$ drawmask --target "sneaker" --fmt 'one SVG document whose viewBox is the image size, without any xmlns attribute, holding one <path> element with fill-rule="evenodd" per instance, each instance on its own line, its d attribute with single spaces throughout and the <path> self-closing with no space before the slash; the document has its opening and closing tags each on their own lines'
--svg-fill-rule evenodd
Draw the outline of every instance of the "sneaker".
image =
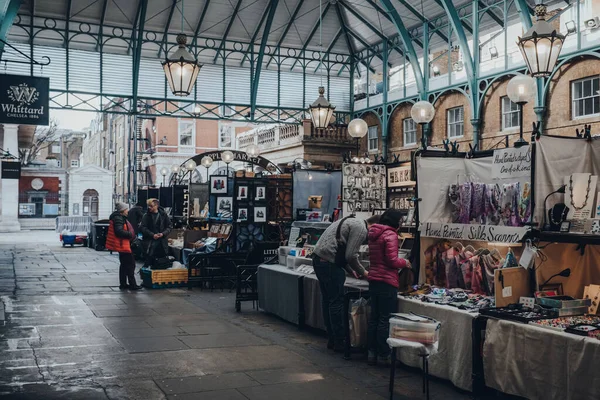
<svg viewBox="0 0 600 400">
<path fill-rule="evenodd" d="M 373 366 L 377 365 L 377 356 L 375 352 L 371 351 L 369 351 L 368 354 L 368 361 L 367 359 L 368 365 Z"/>
<path fill-rule="evenodd" d="M 130 290 L 134 290 L 134 291 L 143 289 L 143 286 L 135 285 L 137 286 L 130 286 L 129 290 L 130 288 Z"/>
</svg>

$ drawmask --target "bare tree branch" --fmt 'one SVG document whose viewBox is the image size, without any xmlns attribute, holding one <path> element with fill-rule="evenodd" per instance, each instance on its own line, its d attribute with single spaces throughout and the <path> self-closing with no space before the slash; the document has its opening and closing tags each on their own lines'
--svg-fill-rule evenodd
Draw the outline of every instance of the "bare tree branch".
<svg viewBox="0 0 600 400">
<path fill-rule="evenodd" d="M 58 123 L 54 118 L 50 123 L 48 127 L 36 127 L 32 145 L 28 148 L 19 150 L 22 165 L 27 165 L 34 161 L 37 158 L 41 151 L 46 149 L 53 144 L 57 137 L 56 133 L 58 128 Z"/>
</svg>

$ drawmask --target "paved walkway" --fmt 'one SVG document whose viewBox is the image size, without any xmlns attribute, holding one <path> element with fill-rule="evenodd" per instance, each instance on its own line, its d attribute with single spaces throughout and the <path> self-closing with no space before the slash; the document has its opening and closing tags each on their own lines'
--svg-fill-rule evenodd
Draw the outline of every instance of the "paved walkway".
<svg viewBox="0 0 600 400">
<path fill-rule="evenodd" d="M 294 326 L 252 309 L 250 302 L 242 304 L 242 313 L 234 312 L 234 295 L 226 292 L 206 292 L 175 289 L 123 292 L 118 289 L 118 256 L 81 247 L 62 248 L 55 233 L 34 231 L 14 235 L 0 234 L 0 295 L 5 308 L 0 303 L 0 397 L 19 399 L 143 399 L 262 400 L 295 399 L 326 400 L 387 399 L 388 369 L 380 367 L 368 367 L 363 359 L 343 360 L 341 356 L 325 350 L 326 339 L 317 333 L 300 331 Z M 396 399 L 421 399 L 421 378 L 413 371 L 398 369 Z M 447 383 L 434 380 L 431 384 L 432 399 L 449 400 L 470 398 Z"/>
</svg>

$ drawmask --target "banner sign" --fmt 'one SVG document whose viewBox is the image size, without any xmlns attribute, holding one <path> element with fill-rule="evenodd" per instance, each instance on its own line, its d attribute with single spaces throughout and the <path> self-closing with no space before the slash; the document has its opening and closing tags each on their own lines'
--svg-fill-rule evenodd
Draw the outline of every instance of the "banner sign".
<svg viewBox="0 0 600 400">
<path fill-rule="evenodd" d="M 49 125 L 49 78 L 35 77 L 17 75 L 1 74 L 0 85 L 0 123 L 31 125 Z"/>
<path fill-rule="evenodd" d="M 4 160 L 0 162 L 1 166 L 1 179 L 20 179 L 21 170 L 21 166 L 20 162 L 16 161 L 8 161 Z"/>
<path fill-rule="evenodd" d="M 527 177 L 531 176 L 531 146 L 523 146 L 518 148 L 510 148 L 495 150 L 493 155 L 492 174 L 492 179 L 505 179 Z"/>
<path fill-rule="evenodd" d="M 426 237 L 442 238 L 453 240 L 462 240 L 483 241 L 499 243 L 520 243 L 525 235 L 530 229 L 527 227 L 517 227 L 490 225 L 480 225 L 460 224 L 446 223 L 429 222 L 421 224 L 420 228 L 421 236 Z"/>
<path fill-rule="evenodd" d="M 262 168 L 270 172 L 274 172 L 277 171 L 281 172 L 277 166 L 267 159 L 260 156 L 253 157 L 242 151 L 233 150 L 229 150 L 234 156 L 234 161 L 249 163 L 260 166 Z M 206 156 L 210 157 L 213 161 L 222 161 L 222 153 L 227 150 L 222 150 L 218 151 L 215 151 L 203 153 L 193 158 L 196 162 L 199 167 L 201 164 L 201 159 Z"/>
</svg>

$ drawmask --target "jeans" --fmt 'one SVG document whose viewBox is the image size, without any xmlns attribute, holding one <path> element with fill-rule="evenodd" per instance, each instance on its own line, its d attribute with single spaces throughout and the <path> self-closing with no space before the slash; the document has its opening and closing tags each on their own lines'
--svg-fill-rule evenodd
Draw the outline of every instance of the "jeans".
<svg viewBox="0 0 600 400">
<path fill-rule="evenodd" d="M 313 259 L 313 265 L 315 273 L 319 282 L 322 298 L 323 317 L 329 339 L 329 341 L 339 345 L 343 344 L 345 340 L 344 321 L 345 316 L 343 311 L 344 307 L 344 285 L 346 278 L 344 270 L 335 265 L 315 256 Z"/>
<path fill-rule="evenodd" d="M 368 351 L 377 355 L 378 357 L 385 358 L 389 357 L 391 352 L 387 342 L 389 335 L 389 322 L 390 314 L 396 312 L 398 302 L 397 295 L 398 291 L 395 287 L 385 283 L 376 281 L 369 281 L 369 289 L 371 308 L 370 317 L 368 325 Z"/>
<path fill-rule="evenodd" d="M 119 253 L 119 259 L 120 263 L 119 272 L 119 279 L 121 287 L 127 286 L 127 281 L 129 282 L 129 286 L 137 286 L 135 279 L 135 269 L 136 267 L 134 255 L 131 253 Z"/>
</svg>

